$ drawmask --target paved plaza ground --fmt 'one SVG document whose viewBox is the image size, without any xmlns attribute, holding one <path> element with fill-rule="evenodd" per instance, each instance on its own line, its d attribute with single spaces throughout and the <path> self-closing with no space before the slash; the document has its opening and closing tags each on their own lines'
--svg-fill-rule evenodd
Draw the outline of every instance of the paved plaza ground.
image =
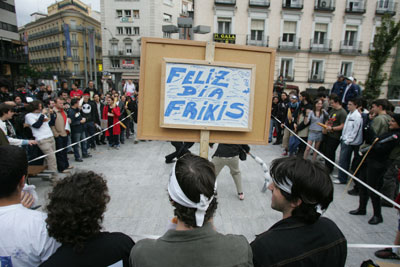
<svg viewBox="0 0 400 267">
<path fill-rule="evenodd" d="M 74 171 L 85 170 L 91 170 L 102 174 L 107 178 L 111 199 L 104 217 L 104 228 L 108 231 L 120 231 L 129 235 L 136 241 L 146 237 L 161 236 L 166 230 L 166 226 L 173 215 L 173 211 L 169 203 L 166 187 L 172 164 L 165 164 L 164 156 L 174 150 L 170 143 L 161 141 L 141 142 L 134 144 L 130 138 L 119 150 L 107 150 L 107 146 L 99 146 L 96 151 L 91 151 L 93 158 L 85 159 L 83 163 L 76 163 L 70 154 L 70 163 L 75 166 Z M 245 161 L 240 163 L 243 179 L 243 185 L 245 196 L 245 201 L 239 201 L 236 193 L 234 184 L 227 167 L 223 169 L 218 178 L 218 199 L 219 203 L 214 222 L 218 231 L 224 233 L 242 234 L 251 242 L 256 235 L 266 230 L 281 218 L 281 214 L 271 209 L 270 205 L 271 192 L 262 193 L 261 190 L 264 182 L 262 168 L 250 157 Z M 344 192 L 345 185 L 335 185 L 335 197 L 324 216 L 334 220 L 346 237 L 349 244 L 392 244 L 396 233 L 398 216 L 396 210 L 392 208 L 383 208 L 383 214 L 384 222 L 376 226 L 369 225 L 367 221 L 372 215 L 372 208 L 370 203 L 366 216 L 349 216 L 348 211 L 358 207 L 358 197 L 351 196 Z M 348 248 L 347 266 L 358 267 L 363 260 L 371 259 L 376 260 L 374 253 L 375 249 Z M 252 152 L 263 159 L 267 164 L 275 158 L 280 157 L 281 147 L 272 145 L 264 146 L 251 145 Z M 51 189 L 50 183 L 39 179 L 32 179 L 31 182 L 37 186 L 41 204 L 45 206 L 47 194 Z M 191 148 L 192 152 L 198 154 L 200 145 L 196 144 Z M 210 150 L 210 159 L 216 147 Z M 400 263 L 399 261 L 388 261 L 394 263 Z"/>
</svg>

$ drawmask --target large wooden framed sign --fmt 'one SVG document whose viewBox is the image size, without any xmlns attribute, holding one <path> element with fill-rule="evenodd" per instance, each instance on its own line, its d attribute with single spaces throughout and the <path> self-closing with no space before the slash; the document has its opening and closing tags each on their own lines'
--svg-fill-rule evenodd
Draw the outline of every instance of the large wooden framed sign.
<svg viewBox="0 0 400 267">
<path fill-rule="evenodd" d="M 162 66 L 162 75 L 160 113 L 160 127 L 170 128 L 235 131 L 251 131 L 253 110 L 255 73 L 255 65 L 225 62 L 213 62 L 194 60 L 164 58 Z"/>
<path fill-rule="evenodd" d="M 141 38 L 141 61 L 138 104 L 138 139 L 153 140 L 180 141 L 208 143 L 253 144 L 268 144 L 269 123 L 272 103 L 273 79 L 275 60 L 275 50 L 270 48 L 207 42 L 153 38 Z M 200 148 L 208 146 L 202 144 Z"/>
</svg>

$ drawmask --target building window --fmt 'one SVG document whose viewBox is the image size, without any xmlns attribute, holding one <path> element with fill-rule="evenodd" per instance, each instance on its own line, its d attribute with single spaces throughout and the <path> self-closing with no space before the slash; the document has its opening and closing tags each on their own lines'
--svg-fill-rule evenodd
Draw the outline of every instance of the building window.
<svg viewBox="0 0 400 267">
<path fill-rule="evenodd" d="M 130 27 L 125 27 L 125 34 L 128 35 L 132 35 L 132 28 Z"/>
<path fill-rule="evenodd" d="M 163 38 L 171 38 L 171 33 L 167 32 L 163 32 Z"/>
<path fill-rule="evenodd" d="M 140 35 L 140 28 L 138 27 L 133 27 L 133 34 L 136 35 Z"/>
<path fill-rule="evenodd" d="M 140 11 L 138 10 L 133 10 L 133 16 L 134 18 L 139 19 L 140 17 Z"/>
<path fill-rule="evenodd" d="M 328 25 L 329 24 L 317 23 L 315 25 L 314 37 L 313 44 L 320 44 L 322 45 L 326 42 L 324 41 L 327 37 Z"/>
<path fill-rule="evenodd" d="M 350 25 L 346 25 L 346 28 L 344 40 L 344 45 L 349 46 L 353 46 L 356 44 L 357 36 L 358 26 Z"/>
<path fill-rule="evenodd" d="M 131 10 L 124 10 L 125 16 L 126 17 L 131 17 Z"/>
<path fill-rule="evenodd" d="M 71 36 L 71 42 L 75 42 L 76 44 L 77 40 L 77 36 L 76 33 L 72 33 Z"/>
<path fill-rule="evenodd" d="M 128 44 L 127 42 L 125 45 L 126 55 L 131 55 L 132 53 L 132 44 L 130 43 Z"/>
<path fill-rule="evenodd" d="M 172 15 L 164 13 L 163 16 L 163 21 L 166 22 L 172 22 Z"/>
<path fill-rule="evenodd" d="M 114 59 L 116 60 L 111 60 L 112 69 L 113 68 L 120 68 L 120 63 L 119 59 Z"/>
<path fill-rule="evenodd" d="M 173 4 L 173 0 L 163 0 L 164 4 L 172 6 Z"/>
<path fill-rule="evenodd" d="M 76 26 L 76 21 L 74 20 L 70 20 L 70 24 L 71 28 L 75 28 Z"/>
<path fill-rule="evenodd" d="M 253 20 L 255 19 L 251 20 L 251 40 L 263 40 L 264 30 L 264 25 L 265 21 L 263 20 Z"/>
<path fill-rule="evenodd" d="M 284 21 L 283 33 L 282 37 L 282 41 L 285 42 L 289 43 L 293 43 L 295 42 L 296 32 L 297 23 L 294 21 Z"/>
<path fill-rule="evenodd" d="M 73 57 L 77 57 L 78 55 L 78 50 L 76 49 L 72 49 L 72 55 Z"/>
<path fill-rule="evenodd" d="M 79 64 L 74 64 L 74 71 L 76 75 L 79 71 Z"/>
<path fill-rule="evenodd" d="M 311 72 L 311 76 L 312 80 L 320 80 L 324 77 L 322 77 L 323 69 L 323 61 L 321 60 L 314 60 L 312 61 Z"/>
<path fill-rule="evenodd" d="M 221 34 L 230 34 L 231 32 L 231 18 L 221 18 L 219 17 L 217 21 L 218 23 L 218 33 Z"/>
<path fill-rule="evenodd" d="M 120 18 L 124 15 L 123 14 L 122 10 L 116 10 L 117 17 Z"/>
<path fill-rule="evenodd" d="M 352 67 L 353 63 L 351 62 L 342 62 L 341 65 L 340 74 L 346 77 L 352 76 Z"/>
<path fill-rule="evenodd" d="M 123 27 L 117 27 L 117 33 L 118 35 L 122 35 L 123 33 Z"/>
<path fill-rule="evenodd" d="M 292 80 L 294 79 L 293 70 L 293 59 L 287 58 L 282 58 L 281 61 L 280 72 L 279 74 L 283 76 L 285 80 Z"/>
</svg>

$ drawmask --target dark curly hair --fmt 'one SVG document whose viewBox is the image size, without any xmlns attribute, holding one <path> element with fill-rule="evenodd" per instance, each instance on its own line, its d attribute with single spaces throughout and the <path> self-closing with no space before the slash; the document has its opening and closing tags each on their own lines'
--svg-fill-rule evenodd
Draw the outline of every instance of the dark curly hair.
<svg viewBox="0 0 400 267">
<path fill-rule="evenodd" d="M 176 178 L 182 190 L 189 199 L 196 203 L 200 202 L 200 195 L 202 194 L 209 198 L 214 196 L 206 212 L 204 219 L 204 223 L 208 222 L 213 216 L 217 208 L 217 200 L 215 196 L 214 188 L 216 180 L 215 169 L 214 164 L 209 161 L 208 160 L 193 154 L 187 153 L 177 161 L 175 169 Z M 175 209 L 174 213 L 180 221 L 184 222 L 187 227 L 197 227 L 196 222 L 195 213 L 197 209 L 185 207 L 177 203 L 170 199 Z"/>
<path fill-rule="evenodd" d="M 321 214 L 316 211 L 317 204 L 321 205 L 322 210 L 326 210 L 331 202 L 333 201 L 333 185 L 326 167 L 319 163 L 297 157 L 291 157 L 287 158 L 279 158 L 272 161 L 270 170 L 270 174 L 278 183 L 282 183 L 287 177 L 292 183 L 291 195 L 280 189 L 281 194 L 290 202 L 294 202 L 300 199 L 302 200 L 301 204 L 292 211 L 292 216 L 297 218 L 302 221 L 310 224 L 317 221 Z"/>
<path fill-rule="evenodd" d="M 47 206 L 48 216 L 46 220 L 47 224 L 47 228 L 50 236 L 54 237 L 59 243 L 72 245 L 76 251 L 81 251 L 84 247 L 85 241 L 94 235 L 100 232 L 103 218 L 103 214 L 106 210 L 106 206 L 110 199 L 106 182 L 101 175 L 90 171 L 88 172 L 81 172 L 67 177 L 56 184 L 53 190 L 49 195 L 49 203 Z"/>
</svg>

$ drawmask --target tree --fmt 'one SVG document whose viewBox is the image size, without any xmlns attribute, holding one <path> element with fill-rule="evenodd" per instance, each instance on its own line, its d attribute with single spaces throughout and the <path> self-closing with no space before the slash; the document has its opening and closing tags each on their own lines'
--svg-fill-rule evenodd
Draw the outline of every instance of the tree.
<svg viewBox="0 0 400 267">
<path fill-rule="evenodd" d="M 374 37 L 373 48 L 369 52 L 370 66 L 367 80 L 365 84 L 365 89 L 363 92 L 363 96 L 368 100 L 372 100 L 377 98 L 380 94 L 380 88 L 383 83 L 387 78 L 387 73 L 382 74 L 382 68 L 385 63 L 390 55 L 391 49 L 399 42 L 400 38 L 400 21 L 396 23 L 389 14 L 382 17 L 381 26 L 377 28 L 376 33 Z"/>
</svg>

